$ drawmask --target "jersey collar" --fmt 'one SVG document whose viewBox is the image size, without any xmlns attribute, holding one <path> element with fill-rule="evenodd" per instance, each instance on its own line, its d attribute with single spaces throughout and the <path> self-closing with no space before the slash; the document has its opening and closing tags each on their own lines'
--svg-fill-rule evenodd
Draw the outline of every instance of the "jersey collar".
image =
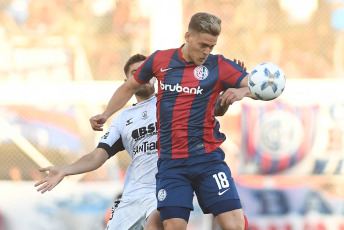
<svg viewBox="0 0 344 230">
<path fill-rule="evenodd" d="M 182 48 L 185 44 L 182 45 L 182 46 L 178 48 L 178 53 L 179 57 L 183 62 L 187 63 L 187 61 L 183 58 L 181 50 L 182 50 Z"/>
</svg>

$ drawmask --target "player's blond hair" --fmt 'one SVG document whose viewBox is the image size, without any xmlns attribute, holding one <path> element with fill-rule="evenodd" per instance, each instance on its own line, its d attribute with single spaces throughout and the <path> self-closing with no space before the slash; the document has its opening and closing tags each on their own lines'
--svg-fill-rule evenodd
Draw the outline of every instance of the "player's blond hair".
<svg viewBox="0 0 344 230">
<path fill-rule="evenodd" d="M 191 19 L 189 24 L 188 29 L 190 32 L 195 31 L 193 32 L 212 34 L 210 35 L 216 36 L 220 35 L 221 29 L 221 19 L 220 19 L 216 16 L 206 12 L 200 12 L 195 14 L 194 14 Z"/>
</svg>

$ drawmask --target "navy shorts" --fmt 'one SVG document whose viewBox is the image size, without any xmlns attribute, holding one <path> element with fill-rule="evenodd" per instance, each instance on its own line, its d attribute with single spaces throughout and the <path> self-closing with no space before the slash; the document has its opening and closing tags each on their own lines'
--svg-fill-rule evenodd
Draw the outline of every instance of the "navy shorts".
<svg viewBox="0 0 344 230">
<path fill-rule="evenodd" d="M 158 173 L 156 174 L 157 184 L 157 188 L 156 192 L 158 203 L 158 209 L 162 207 L 183 207 L 193 210 L 193 204 L 192 204 L 194 193 L 196 194 L 200 207 L 204 213 L 212 213 L 211 205 L 231 202 L 235 205 L 229 205 L 227 210 L 223 210 L 223 212 L 241 208 L 241 205 L 238 193 L 229 168 L 224 160 L 225 155 L 221 148 L 219 148 L 211 153 L 188 158 L 176 159 L 163 159 L 159 158 L 158 163 Z"/>
</svg>

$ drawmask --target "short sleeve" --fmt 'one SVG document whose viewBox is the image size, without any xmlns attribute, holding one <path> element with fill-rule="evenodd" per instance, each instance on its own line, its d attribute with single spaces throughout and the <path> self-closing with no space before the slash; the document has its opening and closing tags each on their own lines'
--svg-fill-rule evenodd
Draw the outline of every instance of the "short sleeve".
<svg viewBox="0 0 344 230">
<path fill-rule="evenodd" d="M 224 89 L 231 88 L 239 88 L 239 86 L 242 80 L 247 74 L 248 73 L 244 70 L 238 65 L 233 61 L 227 59 L 221 55 L 220 54 L 218 58 L 219 74 L 220 80 Z"/>
</svg>

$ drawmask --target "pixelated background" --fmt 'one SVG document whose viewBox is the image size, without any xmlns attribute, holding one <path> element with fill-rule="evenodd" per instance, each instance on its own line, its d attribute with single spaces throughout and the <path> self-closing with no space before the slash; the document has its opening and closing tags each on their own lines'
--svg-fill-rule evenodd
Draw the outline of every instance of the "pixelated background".
<svg viewBox="0 0 344 230">
<path fill-rule="evenodd" d="M 221 130 L 228 136 L 223 146 L 241 197 L 244 210 L 249 220 L 250 230 L 344 230 L 344 224 L 344 57 L 344 0 L 338 0 L 89 0 L 0 0 L 0 201 L 0 230 L 74 229 L 103 229 L 105 214 L 121 191 L 126 168 L 130 160 L 127 152 L 121 152 L 96 171 L 76 176 L 70 176 L 52 191 L 43 195 L 37 193 L 33 184 L 45 176 L 37 169 L 50 165 L 67 165 L 94 149 L 103 133 L 93 131 L 88 121 L 90 117 L 103 111 L 113 92 L 124 80 L 123 66 L 127 59 L 135 53 L 149 54 L 157 49 L 176 48 L 182 45 L 190 17 L 196 12 L 205 11 L 215 14 L 222 19 L 222 32 L 213 53 L 220 53 L 230 59 L 239 59 L 245 62 L 248 71 L 258 64 L 264 62 L 272 62 L 282 67 L 287 79 L 286 90 L 276 101 L 262 102 L 245 99 L 232 105 L 226 115 L 220 118 Z M 188 229 L 220 229 L 212 217 L 202 214 L 195 200 L 195 210 L 192 214 Z"/>
</svg>

